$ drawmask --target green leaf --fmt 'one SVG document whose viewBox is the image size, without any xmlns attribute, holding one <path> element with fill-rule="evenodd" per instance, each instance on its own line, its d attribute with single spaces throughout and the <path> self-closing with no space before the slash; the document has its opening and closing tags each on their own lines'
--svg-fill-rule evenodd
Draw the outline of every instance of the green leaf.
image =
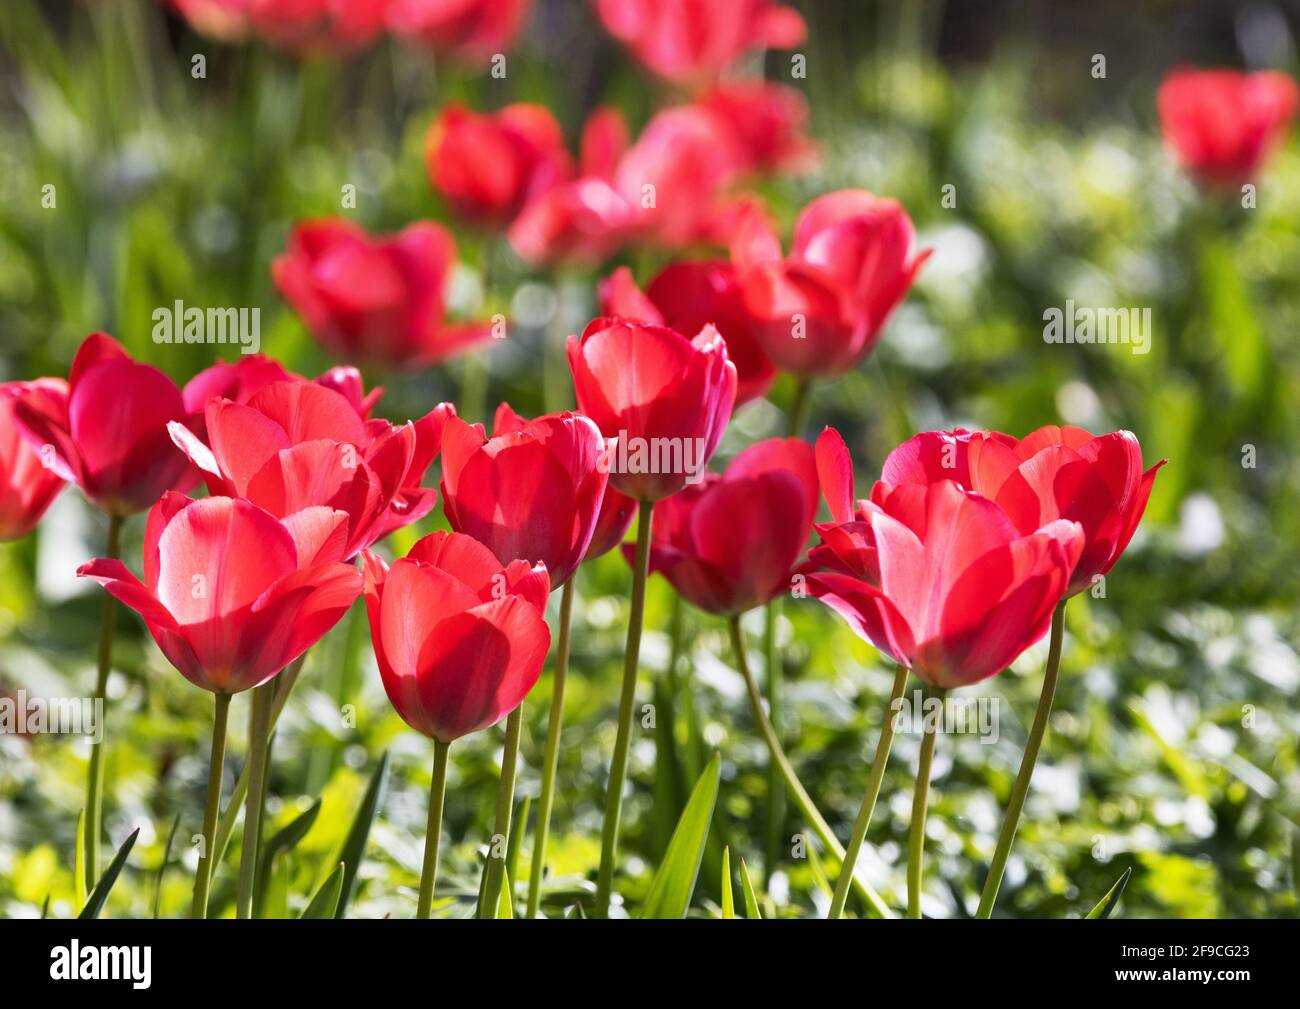
<svg viewBox="0 0 1300 1009">
<path fill-rule="evenodd" d="M 643 918 L 681 918 L 685 916 L 692 896 L 706 844 L 717 796 L 720 776 L 720 755 L 716 752 L 696 784 L 674 831 L 663 861 L 655 875 L 639 914 Z"/>
<path fill-rule="evenodd" d="M 494 919 L 513 919 L 512 886 L 508 870 L 503 866 L 501 888 L 496 908 L 491 909 L 487 917 Z"/>
<path fill-rule="evenodd" d="M 321 809 L 321 801 L 318 797 L 311 805 L 288 824 L 268 839 L 263 841 L 261 853 L 256 873 L 254 891 L 256 898 L 255 916 L 260 916 L 264 903 L 267 884 L 270 878 L 275 860 L 280 854 L 288 853 L 305 837 L 315 823 Z"/>
<path fill-rule="evenodd" d="M 567 909 L 564 916 L 567 919 L 587 919 L 581 903 L 577 903 Z"/>
<path fill-rule="evenodd" d="M 1105 919 L 1111 915 L 1118 903 L 1132 875 L 1132 867 L 1128 866 L 1116 882 L 1098 904 L 1086 915 L 1086 919 Z"/>
<path fill-rule="evenodd" d="M 345 869 L 344 863 L 340 862 L 321 886 L 299 917 L 303 919 L 323 920 L 333 918 L 341 896 Z"/>
<path fill-rule="evenodd" d="M 743 857 L 740 862 L 740 871 L 747 919 L 762 919 L 756 892 Z"/>
<path fill-rule="evenodd" d="M 78 916 L 79 919 L 86 920 L 97 918 L 105 903 L 112 887 L 121 871 L 138 836 L 140 828 L 136 828 L 119 849 L 102 877 L 100 878 Z"/>
<path fill-rule="evenodd" d="M 730 869 L 729 846 L 724 846 L 722 858 L 721 905 L 721 918 L 726 919 L 735 919 L 734 899 Z"/>
<path fill-rule="evenodd" d="M 47 919 L 51 897 L 49 893 L 47 893 L 42 906 L 41 919 Z"/>
<path fill-rule="evenodd" d="M 518 858 L 522 840 L 527 828 L 527 823 L 531 807 L 531 796 L 526 796 L 523 800 L 517 815 L 513 817 L 510 835 L 507 847 L 506 862 L 506 870 L 511 878 L 518 879 L 517 868 Z"/>
<path fill-rule="evenodd" d="M 163 857 L 156 876 L 153 915 L 155 919 L 159 918 L 164 877 L 169 867 L 173 841 L 180 821 L 179 811 L 174 818 L 164 848 Z"/>
<path fill-rule="evenodd" d="M 86 884 L 87 878 L 85 860 L 85 808 L 79 811 L 76 833 L 76 845 L 74 857 L 74 887 L 75 907 L 78 912 L 85 906 L 86 898 Z"/>
<path fill-rule="evenodd" d="M 828 896 L 833 896 L 833 888 L 831 884 L 820 855 L 811 840 L 805 838 L 805 843 L 810 866 L 816 885 Z"/>
<path fill-rule="evenodd" d="M 342 919 L 353 892 L 358 868 L 362 861 L 372 823 L 382 799 L 387 780 L 389 764 L 389 753 L 384 751 L 372 775 L 360 807 L 344 842 L 340 859 L 345 865 L 340 898 L 334 916 Z"/>
</svg>

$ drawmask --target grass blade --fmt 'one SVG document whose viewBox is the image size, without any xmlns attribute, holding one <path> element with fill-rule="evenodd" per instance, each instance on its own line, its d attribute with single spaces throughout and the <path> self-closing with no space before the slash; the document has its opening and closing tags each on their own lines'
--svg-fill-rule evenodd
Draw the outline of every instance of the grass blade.
<svg viewBox="0 0 1300 1009">
<path fill-rule="evenodd" d="M 321 886 L 299 917 L 303 919 L 322 920 L 334 918 L 341 896 L 345 871 L 345 864 L 340 862 Z"/>
<path fill-rule="evenodd" d="M 164 877 L 169 867 L 173 841 L 180 821 L 179 811 L 174 818 L 164 848 L 163 857 L 157 873 L 155 885 L 155 893 L 153 905 L 153 916 L 155 920 L 159 918 Z"/>
<path fill-rule="evenodd" d="M 345 840 L 340 860 L 344 865 L 341 893 L 334 917 L 343 918 L 354 890 L 358 869 L 362 861 L 372 823 L 382 799 L 387 780 L 389 764 L 389 754 L 386 750 L 381 757 L 372 775 L 360 807 Z"/>
<path fill-rule="evenodd" d="M 288 824 L 268 839 L 263 841 L 261 855 L 255 879 L 254 892 L 254 917 L 260 917 L 264 906 L 266 885 L 270 878 L 276 856 L 290 851 L 303 839 L 313 826 L 321 809 L 321 801 L 318 797 L 311 805 Z"/>
<path fill-rule="evenodd" d="M 103 875 L 98 881 L 78 916 L 81 921 L 97 918 L 105 903 L 112 887 L 121 871 L 138 836 L 140 828 L 136 828 L 119 849 Z"/>
<path fill-rule="evenodd" d="M 1118 903 L 1132 875 L 1132 867 L 1128 866 L 1116 882 L 1098 904 L 1086 915 L 1086 919 L 1105 919 L 1111 915 Z"/>
<path fill-rule="evenodd" d="M 87 879 L 85 861 L 85 808 L 79 811 L 76 833 L 76 846 L 74 858 L 74 884 L 75 906 L 78 913 L 84 908 L 86 900 L 86 885 Z"/>
<path fill-rule="evenodd" d="M 692 896 L 706 845 L 717 796 L 720 776 L 720 755 L 716 752 L 696 784 L 674 831 L 664 858 L 652 882 L 639 916 L 643 918 L 681 918 L 685 916 Z"/>
<path fill-rule="evenodd" d="M 721 915 L 723 919 L 735 919 L 734 897 L 730 869 L 729 846 L 724 846 L 722 858 L 721 909 Z"/>
<path fill-rule="evenodd" d="M 762 918 L 756 893 L 746 864 L 743 857 L 740 862 L 740 870 L 745 907 L 746 918 L 758 920 Z"/>
</svg>

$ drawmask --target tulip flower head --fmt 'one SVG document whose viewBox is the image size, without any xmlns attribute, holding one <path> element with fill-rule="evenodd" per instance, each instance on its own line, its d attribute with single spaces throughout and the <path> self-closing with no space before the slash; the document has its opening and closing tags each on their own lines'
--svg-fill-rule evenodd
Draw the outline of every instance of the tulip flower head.
<svg viewBox="0 0 1300 1009">
<path fill-rule="evenodd" d="M 766 603 L 790 588 L 793 569 L 805 549 L 818 507 L 818 478 L 813 448 L 801 439 L 770 439 L 747 448 L 732 461 L 724 474 L 710 473 L 703 482 L 687 487 L 657 506 L 650 556 L 650 571 L 662 573 L 684 598 L 708 612 L 728 617 Z M 629 562 L 633 554 L 625 547 Z"/>
<path fill-rule="evenodd" d="M 364 554 L 365 594 L 376 657 L 384 686 L 395 709 L 407 724 L 426 736 L 445 743 L 493 725 L 520 705 L 539 677 L 551 641 L 544 615 L 550 583 L 544 566 L 518 560 L 503 566 L 483 544 L 465 534 L 437 532 L 418 541 L 407 556 L 388 566 L 372 552 Z"/>
<path fill-rule="evenodd" d="M 610 462 L 610 484 L 637 500 L 658 501 L 701 479 L 721 438 L 735 401 L 737 382 L 736 367 L 728 358 L 725 342 L 713 326 L 706 326 L 692 339 L 668 328 L 614 317 L 592 320 L 581 336 L 569 336 L 567 347 L 579 410 L 594 421 L 604 436 L 614 440 Z"/>
<path fill-rule="evenodd" d="M 470 535 L 488 547 L 502 564 L 519 558 L 544 564 L 554 589 L 567 581 L 584 558 L 593 534 L 609 478 L 605 440 L 592 420 L 571 411 L 525 421 L 503 402 L 497 411 L 494 435 L 488 439 L 481 425 L 470 425 L 453 415 L 447 419 L 442 442 L 442 495 L 448 520 L 455 531 Z"/>
<path fill-rule="evenodd" d="M 58 379 L 40 379 L 30 383 L 15 382 L 0 384 L 0 541 L 14 540 L 26 536 L 34 529 L 66 482 L 46 461 L 53 462 L 53 452 L 47 452 L 45 456 L 25 438 L 15 420 L 14 405 L 16 398 L 32 386 L 44 387 L 52 397 L 66 399 L 67 391 L 66 383 Z"/>
<path fill-rule="evenodd" d="M 756 321 L 757 338 L 778 368 L 802 378 L 829 377 L 854 369 L 874 348 L 890 315 L 906 295 L 931 250 L 914 251 L 915 233 L 910 219 L 899 203 L 859 190 L 842 190 L 819 197 L 806 206 L 796 222 L 790 254 L 783 259 L 779 241 L 762 213 L 748 213 L 741 222 L 732 243 L 732 257 L 744 288 L 747 310 Z"/>
<path fill-rule="evenodd" d="M 169 491 L 151 508 L 146 525 L 142 583 L 117 559 L 99 559 L 82 566 L 77 574 L 96 580 L 125 605 L 139 613 L 165 657 L 192 683 L 215 693 L 231 694 L 255 687 L 278 673 L 332 628 L 361 593 L 361 573 L 343 561 L 347 515 L 324 507 L 311 507 L 280 520 L 247 501 L 217 496 L 196 501 Z"/>
<path fill-rule="evenodd" d="M 441 446 L 442 428 L 453 409 L 445 403 L 417 421 L 395 426 L 383 420 L 363 420 L 349 396 L 318 382 L 286 381 L 264 386 L 243 404 L 221 398 L 210 399 L 205 409 L 207 444 L 181 424 L 171 424 L 171 435 L 204 475 L 212 493 L 245 498 L 281 519 L 311 506 L 325 506 L 346 514 L 346 559 L 393 531 L 426 515 L 436 503 L 436 492 L 419 485 Z"/>
<path fill-rule="evenodd" d="M 60 383 L 27 383 L 12 401 L 13 416 L 24 436 L 56 475 L 77 485 L 96 506 L 113 515 L 124 516 L 146 510 L 167 490 L 189 488 L 198 480 L 186 457 L 170 443 L 168 423 L 184 424 L 187 414 L 180 389 L 161 370 L 132 360 L 118 342 L 106 334 L 96 332 L 87 337 L 74 358 L 66 388 Z"/>
<path fill-rule="evenodd" d="M 998 432 L 929 432 L 918 435 L 890 453 L 882 470 L 882 484 L 893 486 L 953 480 L 997 503 L 1021 532 L 1026 534 L 1061 518 L 1079 524 L 1086 542 L 1071 574 L 1067 595 L 1083 591 L 1109 572 L 1132 539 L 1147 504 L 1158 471 L 1165 463 L 1164 459 L 1144 471 L 1140 445 L 1133 433 L 1124 430 L 1096 437 L 1081 428 L 1048 426 L 1038 429 L 1019 441 Z"/>
<path fill-rule="evenodd" d="M 369 44 L 382 32 L 387 0 L 237 0 L 168 0 L 169 4 L 198 32 L 217 39 L 238 40 L 252 34 L 275 46 L 297 53 L 348 52 Z"/>
<path fill-rule="evenodd" d="M 529 13 L 532 0 L 386 0 L 388 26 L 392 32 L 446 56 L 465 62 L 478 62 L 508 51 L 513 45 Z"/>
<path fill-rule="evenodd" d="M 1280 145 L 1300 105 L 1300 90 L 1292 78 L 1275 70 L 1247 74 L 1231 70 L 1178 69 L 1170 73 L 1161 84 L 1156 98 L 1165 141 L 1184 170 L 1205 187 L 1234 189 L 1251 180 L 1272 152 Z"/>
<path fill-rule="evenodd" d="M 1062 598 L 1085 542 L 1080 525 L 1060 519 L 1023 534 L 997 504 L 951 480 L 895 485 L 877 483 L 870 500 L 852 501 L 852 463 L 838 433 L 828 428 L 817 441 L 818 471 L 834 521 L 816 526 L 823 542 L 811 551 L 805 576 L 808 592 L 839 613 L 859 636 L 933 686 L 948 688 L 975 683 L 995 675 L 1047 632 L 1053 610 Z"/>
</svg>

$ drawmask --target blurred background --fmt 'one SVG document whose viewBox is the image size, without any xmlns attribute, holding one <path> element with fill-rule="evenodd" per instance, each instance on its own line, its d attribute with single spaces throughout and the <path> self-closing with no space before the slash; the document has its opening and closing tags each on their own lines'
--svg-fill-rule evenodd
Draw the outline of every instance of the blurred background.
<svg viewBox="0 0 1300 1009">
<path fill-rule="evenodd" d="M 846 434 L 866 484 L 892 447 L 919 430 L 966 425 L 1023 434 L 1048 422 L 1136 432 L 1148 463 L 1167 456 L 1141 530 L 1098 597 L 1072 603 L 1057 704 L 998 906 L 1006 916 L 1080 916 L 1131 866 L 1125 915 L 1295 917 L 1300 906 L 1299 658 L 1300 493 L 1300 150 L 1293 138 L 1271 162 L 1251 211 L 1200 195 L 1162 147 L 1153 94 L 1163 74 L 1181 63 L 1295 70 L 1300 4 L 1212 2 L 797 2 L 808 23 L 806 78 L 790 80 L 790 53 L 772 52 L 748 66 L 807 95 L 818 168 L 758 185 L 784 229 L 813 195 L 855 186 L 902 201 L 934 256 L 865 366 L 814 391 L 811 431 L 832 423 Z M 584 119 L 602 101 L 619 105 L 635 131 L 674 94 L 642 71 L 601 28 L 586 0 L 536 0 L 501 79 L 388 36 L 350 55 L 295 56 L 259 42 L 207 39 L 154 0 L 6 1 L 0 11 L 0 380 L 63 374 L 85 334 L 102 328 L 180 382 L 233 348 L 153 344 L 152 310 L 173 304 L 259 306 L 263 351 L 310 376 L 334 363 L 275 291 L 269 267 L 297 219 L 337 214 L 384 233 L 426 217 L 454 227 L 462 261 L 450 283 L 454 316 L 509 315 L 512 336 L 484 352 L 490 407 L 505 397 L 523 414 L 573 405 L 557 345 L 595 314 L 595 280 L 626 263 L 644 286 L 668 253 L 615 257 L 600 270 L 530 268 L 503 248 L 484 294 L 485 235 L 455 225 L 425 176 L 424 139 L 438 107 L 455 99 L 483 111 L 520 99 L 549 105 L 575 145 Z M 693 780 L 714 748 L 724 756 L 719 806 L 693 913 L 716 912 L 722 844 L 748 861 L 770 914 L 810 915 L 830 901 L 820 860 L 791 854 L 797 818 L 767 824 L 767 766 L 719 620 L 673 605 L 665 583 L 652 579 L 640 696 L 656 703 L 658 726 L 635 737 L 623 843 L 630 901 L 647 885 Z M 350 914 L 410 916 L 419 870 L 429 776 L 429 743 L 405 727 L 383 696 L 359 607 L 313 653 L 276 736 L 269 799 L 273 833 L 320 798 L 320 815 L 275 871 L 268 913 L 296 912 L 333 867 L 370 773 L 387 750 L 392 770 Z M 122 614 L 114 661 L 106 821 L 110 843 L 144 828 L 108 915 L 148 915 L 168 828 L 179 813 L 182 841 L 200 829 L 211 700 L 170 669 L 133 615 Z M 794 764 L 842 839 L 856 811 L 892 674 L 875 652 L 812 601 L 785 605 L 778 644 L 786 685 L 784 724 Z M 104 520 L 68 489 L 33 538 L 0 546 L 0 691 L 67 697 L 90 690 L 100 598 L 72 572 L 102 546 Z M 628 602 L 629 571 L 615 552 L 581 572 L 546 911 L 560 914 L 594 872 Z M 928 914 L 971 915 L 1042 681 L 1045 641 L 974 693 L 1002 698 L 999 740 L 947 735 L 938 747 L 931 804 Z M 89 747 L 53 736 L 0 735 L 0 915 L 69 914 L 75 832 Z M 443 840 L 446 889 L 471 910 L 481 848 L 491 831 L 500 729 L 469 737 L 454 750 Z M 902 903 L 905 835 L 919 736 L 899 735 L 864 858 L 867 876 L 896 907 Z M 1152 350 L 1045 344 L 1042 312 L 1067 302 L 1151 308 Z M 366 373 L 388 391 L 378 412 L 400 421 L 460 395 L 464 361 L 414 373 Z M 718 460 L 785 428 L 786 379 L 735 417 Z M 527 702 L 518 795 L 535 797 L 550 684 L 546 673 Z M 178 842 L 178 866 L 162 880 L 163 914 L 187 907 L 194 853 Z M 242 762 L 245 698 L 235 702 L 229 776 Z M 395 553 L 443 522 L 439 513 L 390 542 Z M 137 570 L 143 521 L 127 524 L 126 557 Z M 235 876 L 219 868 L 214 903 L 230 906 Z M 356 209 L 339 209 L 340 185 L 356 185 Z M 195 54 L 206 57 L 206 78 L 190 76 Z"/>
</svg>

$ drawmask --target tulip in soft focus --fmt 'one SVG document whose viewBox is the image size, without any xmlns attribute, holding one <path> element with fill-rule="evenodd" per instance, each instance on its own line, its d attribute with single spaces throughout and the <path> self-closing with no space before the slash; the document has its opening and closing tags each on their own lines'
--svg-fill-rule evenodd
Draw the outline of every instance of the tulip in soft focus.
<svg viewBox="0 0 1300 1009">
<path fill-rule="evenodd" d="M 426 367 L 474 349 L 492 338 L 491 326 L 484 323 L 447 323 L 444 291 L 456 261 L 456 246 L 448 230 L 433 222 L 418 222 L 391 236 L 372 237 L 356 225 L 341 219 L 322 219 L 298 224 L 291 234 L 286 251 L 272 262 L 272 275 L 278 288 L 322 345 L 341 357 L 374 361 L 392 367 Z"/>
<path fill-rule="evenodd" d="M 859 190 L 842 190 L 820 196 L 806 206 L 796 222 L 790 254 L 783 259 L 779 241 L 761 213 L 748 214 L 732 242 L 732 256 L 745 290 L 747 310 L 755 318 L 760 342 L 778 368 L 803 378 L 833 377 L 854 368 L 873 350 L 890 315 L 907 293 L 931 249 L 916 252 L 913 224 L 899 203 Z"/>
<path fill-rule="evenodd" d="M 64 479 L 43 461 L 39 450 L 31 445 L 23 435 L 15 421 L 14 400 L 31 386 L 43 387 L 54 397 L 67 399 L 66 383 L 57 379 L 40 379 L 30 383 L 18 382 L 0 384 L 0 541 L 19 539 L 29 534 L 37 525 L 65 483 Z"/>
<path fill-rule="evenodd" d="M 929 483 L 877 484 L 870 499 L 852 504 L 852 464 L 839 434 L 828 428 L 817 442 L 818 473 L 835 521 L 817 526 L 823 542 L 810 552 L 806 581 L 809 593 L 842 615 L 858 635 L 933 686 L 948 688 L 979 682 L 998 673 L 1047 632 L 1053 611 L 1065 592 L 1084 545 L 1083 531 L 1077 523 L 1056 519 L 1029 533 L 1021 532 L 999 505 L 949 479 Z"/>
<path fill-rule="evenodd" d="M 998 432 L 929 432 L 918 435 L 892 452 L 883 466 L 882 483 L 891 486 L 953 480 L 997 503 L 1022 533 L 1029 533 L 1058 519 L 1076 522 L 1084 532 L 1085 542 L 1070 579 L 1067 595 L 1084 590 L 1112 569 L 1137 529 L 1163 459 L 1144 471 L 1141 448 L 1136 437 L 1127 430 L 1095 437 L 1082 428 L 1049 426 L 1038 429 L 1019 441 Z"/>
<path fill-rule="evenodd" d="M 470 425 L 454 415 L 448 417 L 442 440 L 442 493 L 447 520 L 455 531 L 468 534 L 488 547 L 502 564 L 519 558 L 545 566 L 553 589 L 567 582 L 584 558 L 593 534 L 609 479 L 605 441 L 596 425 L 583 415 L 567 412 L 525 421 L 503 402 L 497 412 L 494 435 L 488 439 L 481 425 Z"/>
<path fill-rule="evenodd" d="M 630 49 L 649 70 L 670 81 L 694 85 L 714 81 L 722 71 L 752 50 L 763 48 L 792 48 L 801 44 L 806 36 L 805 22 L 795 9 L 769 0 L 597 0 L 597 11 L 607 31 Z"/>
<path fill-rule="evenodd" d="M 95 505 L 112 515 L 123 516 L 149 509 L 168 489 L 184 490 L 198 479 L 185 457 L 171 443 L 167 424 L 187 420 L 181 390 L 159 369 L 134 361 L 114 338 L 98 332 L 87 337 L 74 357 L 66 390 L 61 383 L 26 383 L 13 400 L 14 417 L 24 436 L 59 477 L 77 484 Z"/>
<path fill-rule="evenodd" d="M 406 556 L 389 566 L 371 552 L 365 555 L 365 595 L 375 654 L 385 689 L 398 714 L 415 730 L 444 744 L 494 724 L 521 704 L 539 677 L 551 641 L 544 615 L 550 584 L 545 568 L 519 560 L 501 566 L 489 549 L 468 535 L 439 531 L 418 541 Z"/>
<path fill-rule="evenodd" d="M 706 326 L 693 339 L 667 328 L 614 317 L 592 320 L 581 336 L 569 336 L 567 347 L 579 410 L 595 422 L 603 435 L 616 441 L 611 454 L 610 485 L 641 501 L 658 501 L 701 479 L 708 461 L 717 449 L 734 404 L 737 382 L 735 366 L 728 358 L 724 341 L 712 326 Z"/>
<path fill-rule="evenodd" d="M 361 593 L 361 573 L 343 561 L 345 514 L 323 507 L 309 508 L 280 520 L 248 502 L 218 496 L 196 501 L 168 492 L 152 507 L 146 523 L 142 583 L 119 560 L 99 559 L 82 566 L 77 574 L 96 580 L 125 605 L 139 613 L 166 658 L 192 683 L 215 693 L 230 694 L 249 689 L 269 679 L 302 654 L 332 628 Z"/>
<path fill-rule="evenodd" d="M 344 513 L 345 559 L 390 533 L 425 516 L 436 503 L 436 491 L 420 486 L 426 471 L 439 452 L 443 426 L 453 410 L 442 404 L 420 420 L 395 427 L 384 420 L 364 420 L 346 395 L 318 382 L 288 381 L 266 386 L 242 403 L 216 397 L 206 405 L 207 444 L 180 423 L 171 425 L 172 436 L 205 477 L 212 493 L 245 498 L 281 519 L 312 506 L 324 506 Z"/>
<path fill-rule="evenodd" d="M 809 109 L 803 94 L 794 88 L 757 79 L 725 82 L 697 98 L 696 104 L 714 116 L 720 130 L 731 132 L 740 167 L 749 172 L 779 171 L 799 174 L 815 166 L 817 146 L 805 135 Z"/>
<path fill-rule="evenodd" d="M 1205 186 L 1233 188 L 1251 180 L 1274 149 L 1280 145 L 1300 103 L 1300 89 L 1290 76 L 1276 71 L 1243 73 L 1232 70 L 1209 70 L 1181 69 L 1171 72 L 1161 83 L 1156 100 L 1165 140 L 1184 170 Z"/>
<path fill-rule="evenodd" d="M 271 45 L 301 53 L 312 53 L 324 51 L 344 52 L 354 50 L 372 42 L 382 32 L 388 0 L 168 0 L 169 4 L 200 34 L 224 40 L 240 40 L 253 33 Z"/>
<path fill-rule="evenodd" d="M 723 261 L 670 263 L 652 280 L 644 293 L 636 285 L 630 269 L 622 266 L 599 286 L 600 310 L 607 316 L 621 316 L 671 328 L 682 333 L 696 333 L 711 322 L 726 342 L 728 358 L 736 365 L 738 380 L 736 406 L 766 395 L 776 378 L 776 370 L 758 342 L 753 321 L 746 310 L 743 294 L 731 265 Z"/>
<path fill-rule="evenodd" d="M 509 51 L 528 15 L 532 0 L 388 0 L 387 20 L 391 31 L 428 47 L 438 53 L 468 61 L 479 61 Z"/>
<path fill-rule="evenodd" d="M 428 135 L 426 163 L 430 180 L 458 216 L 476 223 L 503 225 L 514 219 L 527 203 L 568 176 L 572 172 L 561 129 L 548 108 L 533 104 L 512 104 L 492 114 L 478 114 L 455 102 L 442 108 Z"/>
<path fill-rule="evenodd" d="M 803 553 L 814 524 L 819 499 L 817 471 L 813 448 L 801 439 L 770 439 L 747 448 L 732 461 L 724 474 L 709 473 L 702 483 L 687 487 L 656 507 L 649 571 L 663 574 L 685 599 L 711 613 L 730 617 L 764 604 L 790 588 L 793 569 Z M 624 548 L 630 562 L 632 553 Z"/>
</svg>

